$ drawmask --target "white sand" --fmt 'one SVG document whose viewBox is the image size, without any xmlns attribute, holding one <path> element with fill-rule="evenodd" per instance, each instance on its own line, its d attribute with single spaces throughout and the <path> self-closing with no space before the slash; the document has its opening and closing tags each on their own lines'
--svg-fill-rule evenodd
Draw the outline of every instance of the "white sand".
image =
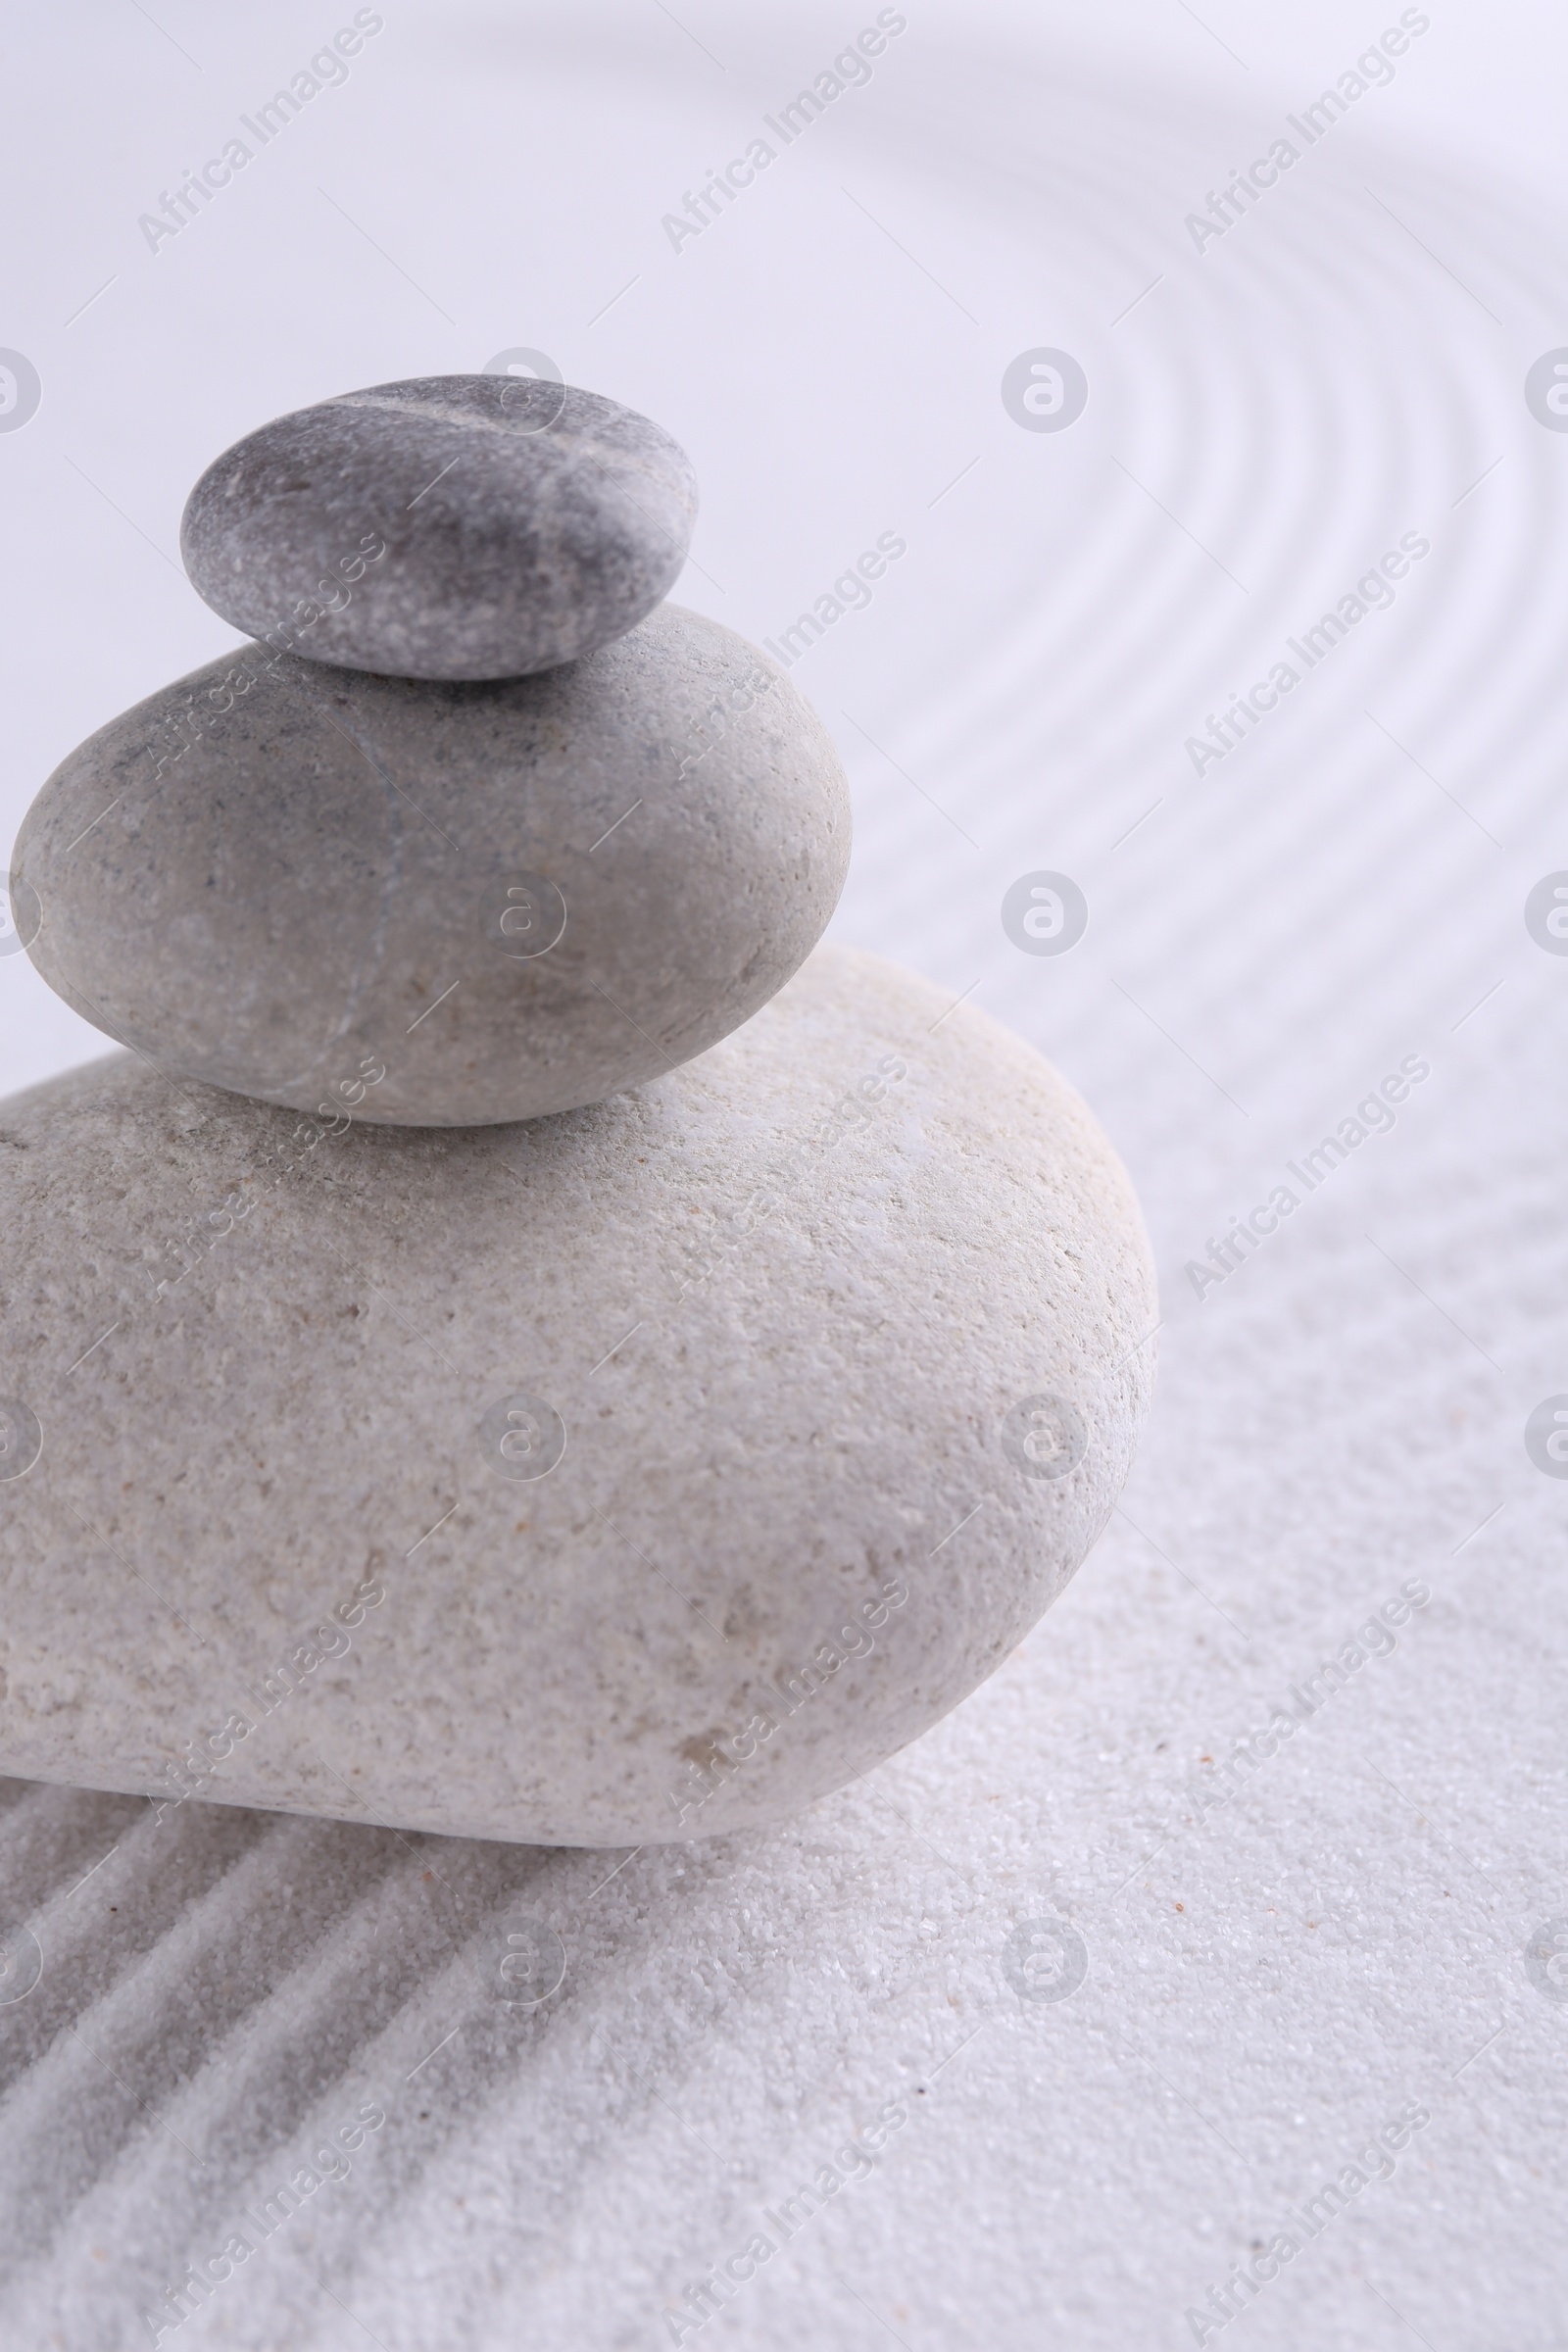
<svg viewBox="0 0 1568 2352">
<path fill-rule="evenodd" d="M 681 595 L 752 636 L 776 635 L 887 529 L 908 552 L 796 668 L 852 763 L 859 837 L 837 933 L 911 963 L 1041 1043 L 1102 1117 L 1143 1192 L 1167 1300 L 1156 1415 L 1123 1510 L 1064 1598 L 991 1684 L 909 1753 L 784 1831 L 629 1859 L 514 1852 L 16 1787 L 0 1827 L 0 1886 L 44 1951 L 40 1983 L 0 2017 L 7 2337 L 89 2352 L 151 2341 L 137 2312 L 367 2107 L 386 2120 L 168 2343 L 281 2348 L 668 2344 L 662 2313 L 865 2127 L 884 2144 L 690 2343 L 1114 2352 L 1194 2342 L 1184 2316 L 1410 2103 L 1430 2119 L 1224 2334 L 1265 2352 L 1555 2352 L 1562 2340 L 1566 2006 L 1530 1981 L 1524 1947 L 1567 1904 L 1561 1707 L 1564 1489 L 1526 1458 L 1525 1416 L 1568 1383 L 1562 1317 L 1564 962 L 1527 937 L 1525 893 L 1567 859 L 1560 686 L 1568 443 L 1525 410 L 1524 370 L 1566 336 L 1551 29 L 1540 9 L 1447 13 L 1248 217 L 1199 256 L 1183 219 L 1397 18 L 1331 11 L 1278 29 L 1265 7 L 1128 9 L 1076 66 L 1042 31 L 921 7 L 875 71 L 678 254 L 659 220 L 876 13 L 677 11 L 586 11 L 561 24 L 400 9 L 352 70 L 156 255 L 135 217 L 321 42 L 330 20 L 292 4 L 244 31 L 160 8 L 201 76 L 134 11 L 69 27 L 36 26 L 11 162 L 40 210 L 8 326 L 45 376 L 45 408 L 0 454 L 11 535 L 11 816 L 73 741 L 226 640 L 161 557 L 199 466 L 251 423 L 331 390 L 527 345 L 670 426 L 699 466 L 704 512 Z M 1198 1302 L 1182 1269 L 1410 1054 L 1432 1074 L 1244 1269 Z M 1431 551 L 1241 748 L 1197 778 L 1182 745 L 1409 531 Z M 1223 1756 L 1407 1579 L 1432 1600 L 1220 1808 L 1201 1801 Z M 517 2016 L 481 1992 L 452 1920 L 518 1884 L 565 1945 L 565 1980 L 541 2011 Z M 1071 873 L 1091 904 L 1088 936 L 1060 961 L 1025 958 L 1001 932 L 1003 892 L 1034 867 Z M 99 1050 L 13 957 L 0 970 L 12 1084 Z M 1007 363 L 1041 345 L 1079 356 L 1091 403 L 1061 436 L 1020 431 L 997 395 Z M 1022 1998 L 1004 1962 L 1019 1924 L 1056 1913 L 1083 1937 L 1088 1978 L 1060 2003 Z"/>
</svg>

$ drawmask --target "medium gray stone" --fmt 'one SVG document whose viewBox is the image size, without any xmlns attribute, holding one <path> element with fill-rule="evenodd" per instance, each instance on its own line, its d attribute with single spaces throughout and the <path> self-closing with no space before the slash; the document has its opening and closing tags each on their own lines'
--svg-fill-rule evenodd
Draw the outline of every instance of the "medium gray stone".
<svg viewBox="0 0 1568 2352">
<path fill-rule="evenodd" d="M 666 604 L 627 636 L 580 662 L 525 679 L 455 685 L 373 677 L 261 652 L 211 664 L 117 718 L 61 764 L 24 818 L 12 867 L 29 911 L 29 952 L 46 980 L 83 1016 L 168 1072 L 314 1111 L 326 1102 L 377 1121 L 445 1126 L 533 1117 L 604 1098 L 699 1054 L 760 1007 L 806 956 L 831 915 L 845 875 L 852 828 L 844 775 L 825 728 L 775 663 L 719 624 Z"/>
<path fill-rule="evenodd" d="M 277 648 L 327 663 L 414 677 L 469 680 L 525 674 L 582 657 L 632 629 L 672 586 L 683 565 L 698 506 L 696 475 L 679 444 L 652 420 L 596 394 L 548 382 L 479 374 L 414 379 L 371 387 L 273 419 L 216 459 L 192 491 L 181 525 L 182 560 L 199 594 L 229 622 Z"/>
<path fill-rule="evenodd" d="M 1094 1544 L 1126 1475 L 1152 1385 L 1152 1265 L 1130 1182 L 1082 1102 L 1031 1049 L 948 994 L 869 956 L 824 947 L 755 1020 L 701 1059 L 629 1095 L 542 1123 L 451 1135 L 319 1126 L 215 1091 L 170 1087 L 142 1062 L 118 1055 L 11 1100 L 0 1114 L 0 1373 L 21 1472 L 0 1484 L 0 1772 L 542 1843 L 637 1844 L 779 1820 L 917 1738 L 1004 1661 Z"/>
</svg>

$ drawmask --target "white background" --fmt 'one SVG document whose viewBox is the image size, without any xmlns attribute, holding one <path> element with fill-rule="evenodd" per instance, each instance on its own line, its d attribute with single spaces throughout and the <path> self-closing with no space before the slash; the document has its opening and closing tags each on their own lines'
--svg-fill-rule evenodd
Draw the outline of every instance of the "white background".
<svg viewBox="0 0 1568 2352">
<path fill-rule="evenodd" d="M 1102 12 L 912 5 L 885 55 L 704 234 L 673 252 L 661 221 L 876 13 L 630 0 L 552 12 L 391 3 L 361 56 L 176 238 L 150 253 L 137 220 L 353 15 L 123 2 L 36 16 L 10 33 L 4 172 L 12 236 L 0 336 L 37 366 L 43 405 L 1 448 L 5 837 L 76 741 L 234 640 L 178 569 L 179 510 L 209 460 L 265 418 L 337 391 L 532 348 L 672 429 L 697 464 L 704 507 L 680 597 L 750 636 L 776 635 L 885 530 L 909 551 L 793 672 L 835 732 L 856 791 L 857 858 L 833 930 L 973 997 L 1058 1061 L 1106 1123 L 1143 1195 L 1165 1298 L 1159 1402 L 1124 1509 L 1066 1596 L 992 1685 L 909 1753 L 787 1832 L 639 1858 L 602 1894 L 597 1857 L 540 1856 L 535 1888 L 573 1957 L 553 2020 L 502 2048 L 468 2026 L 397 2104 L 359 2171 L 180 2331 L 181 2344 L 668 2343 L 663 2313 L 880 2100 L 911 2116 L 885 2154 L 702 2332 L 746 2346 L 1182 2345 L 1192 2307 L 1407 2100 L 1431 2114 L 1409 2149 L 1225 2329 L 1227 2343 L 1530 2352 L 1562 2344 L 1567 2009 L 1529 1978 L 1525 1944 L 1568 1904 L 1561 1712 L 1565 1490 L 1526 1458 L 1525 1415 L 1568 1383 L 1561 1204 L 1567 966 L 1526 934 L 1525 893 L 1568 858 L 1561 685 L 1568 443 L 1526 410 L 1525 369 L 1568 337 L 1560 27 L 1544 6 L 1436 7 L 1407 56 L 1223 238 L 1197 253 L 1184 218 L 1346 70 L 1399 11 L 1155 1 Z M 140 2343 L 147 2285 L 222 2241 L 211 2166 L 236 2193 L 376 2081 L 399 2082 L 455 2015 L 435 1960 L 410 1968 L 396 2018 L 280 2103 L 223 2108 L 237 2042 L 271 2082 L 360 1946 L 341 1897 L 365 1833 L 252 1820 L 231 1872 L 108 1973 L 79 2023 L 128 2103 L 95 2124 L 103 2078 L 65 2042 L 5 2065 L 0 2169 L 25 2191 L 16 2290 L 40 2341 Z M 1183 1267 L 1409 1054 L 1432 1076 L 1247 1268 L 1198 1301 Z M 1183 743 L 1408 531 L 1432 551 L 1244 746 L 1197 777 Z M 1202 1775 L 1378 1603 L 1418 1576 L 1433 1601 L 1233 1803 L 1204 1811 Z M 124 1829 L 116 1870 L 155 1865 L 122 1800 L 21 1796 L 40 1903 Z M 16 955 L 0 961 L 0 1076 L 21 1088 L 102 1049 Z M 1088 936 L 1061 959 L 1023 956 L 999 922 L 1005 887 L 1034 867 L 1068 871 L 1089 899 Z M 1064 433 L 1021 431 L 999 396 L 1004 368 L 1033 346 L 1065 347 L 1088 371 L 1089 408 Z M 1090 1952 L 1088 1982 L 1060 2004 L 1022 1999 L 1003 1966 L 1009 1935 L 1045 1913 L 1070 1919 Z M 181 1952 L 204 1936 L 275 1952 L 244 2015 L 180 2018 Z M 276 1940 L 278 1888 L 316 1890 L 313 1932 Z M 107 1870 L 70 1927 L 114 1948 Z M 408 1944 L 420 1896 L 388 1869 L 387 1917 Z M 192 2189 L 147 2104 L 205 2153 Z"/>
</svg>

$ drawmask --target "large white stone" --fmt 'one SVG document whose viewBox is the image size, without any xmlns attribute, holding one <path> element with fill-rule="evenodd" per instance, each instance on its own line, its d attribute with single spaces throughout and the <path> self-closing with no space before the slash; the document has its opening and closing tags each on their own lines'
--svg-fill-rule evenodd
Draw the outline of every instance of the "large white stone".
<svg viewBox="0 0 1568 2352">
<path fill-rule="evenodd" d="M 446 1133 L 320 1126 L 113 1057 L 0 1105 L 0 1772 L 520 1840 L 614 1845 L 693 1836 L 784 1816 L 915 1739 L 1002 1662 L 1094 1544 L 1127 1472 L 1152 1384 L 1154 1277 L 1129 1179 L 1082 1102 L 1031 1049 L 968 1005 L 871 956 L 824 948 L 747 1027 L 681 1070 L 610 1102 L 532 1124 Z"/>
</svg>

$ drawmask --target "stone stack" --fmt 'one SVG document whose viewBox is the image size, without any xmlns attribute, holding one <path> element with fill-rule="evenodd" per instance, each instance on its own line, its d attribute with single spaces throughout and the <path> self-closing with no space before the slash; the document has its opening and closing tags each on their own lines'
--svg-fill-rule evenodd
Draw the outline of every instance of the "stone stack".
<svg viewBox="0 0 1568 2352">
<path fill-rule="evenodd" d="M 843 885 L 851 837 L 846 783 L 826 730 L 777 665 L 728 629 L 661 599 L 682 566 L 697 506 L 692 467 L 667 433 L 604 398 L 556 384 L 461 375 L 377 386 L 273 421 L 218 459 L 188 502 L 181 544 L 195 586 L 252 641 L 114 720 L 62 763 L 23 823 L 12 896 L 33 962 L 70 1004 L 129 1050 L 0 1105 L 0 1770 L 180 1799 L 199 1796 L 544 1843 L 632 1844 L 776 1820 L 868 1768 L 935 1722 L 1002 1661 L 1094 1543 L 1126 1473 L 1152 1383 L 1152 1270 L 1128 1179 L 1083 1104 L 1028 1047 L 894 966 L 817 944 Z"/>
</svg>

